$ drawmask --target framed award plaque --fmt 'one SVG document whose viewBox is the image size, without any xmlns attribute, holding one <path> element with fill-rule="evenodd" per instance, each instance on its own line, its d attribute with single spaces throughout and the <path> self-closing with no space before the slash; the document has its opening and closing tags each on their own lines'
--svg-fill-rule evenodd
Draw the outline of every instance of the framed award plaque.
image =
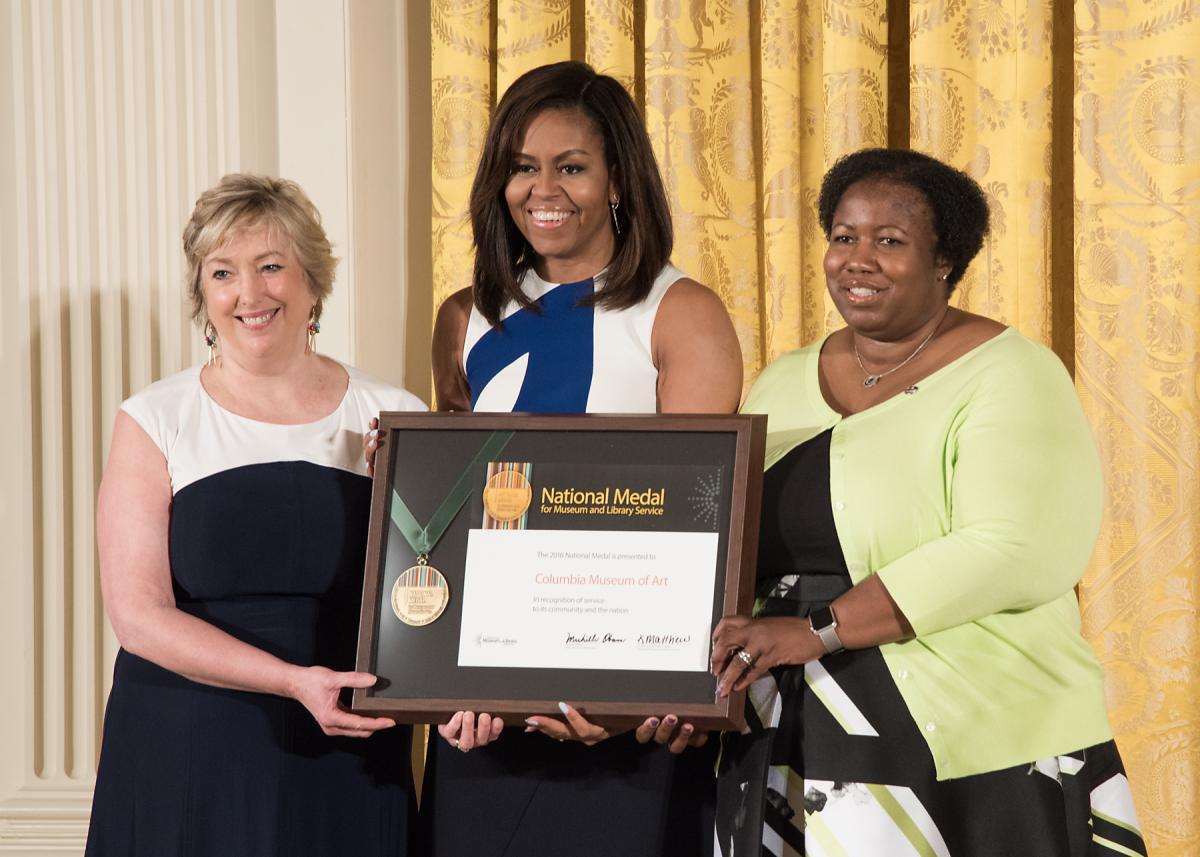
<svg viewBox="0 0 1200 857">
<path fill-rule="evenodd" d="M 739 728 L 742 720 L 742 694 L 714 700 L 715 680 L 708 671 L 712 629 L 723 615 L 750 612 L 757 543 L 766 417 L 700 415 L 567 415 L 382 413 L 373 494 L 356 668 L 378 675 L 377 685 L 353 692 L 353 710 L 406 722 L 443 722 L 457 710 L 488 712 L 514 724 L 533 714 L 558 714 L 557 702 L 568 701 L 592 721 L 616 727 L 671 712 L 703 728 Z"/>
</svg>

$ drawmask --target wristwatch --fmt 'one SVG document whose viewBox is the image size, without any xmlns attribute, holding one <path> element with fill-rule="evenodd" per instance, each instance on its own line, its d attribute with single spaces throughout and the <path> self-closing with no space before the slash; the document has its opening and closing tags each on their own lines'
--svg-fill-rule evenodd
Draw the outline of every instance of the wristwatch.
<svg viewBox="0 0 1200 857">
<path fill-rule="evenodd" d="M 836 631 L 838 623 L 831 606 L 826 606 L 814 610 L 809 614 L 810 629 L 814 635 L 820 638 L 827 654 L 833 654 L 842 651 L 844 647 Z"/>
</svg>

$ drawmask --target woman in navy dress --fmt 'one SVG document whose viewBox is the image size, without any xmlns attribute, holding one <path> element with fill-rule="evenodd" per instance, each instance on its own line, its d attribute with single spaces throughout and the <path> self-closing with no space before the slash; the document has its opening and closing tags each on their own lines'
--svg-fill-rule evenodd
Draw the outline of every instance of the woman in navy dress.
<svg viewBox="0 0 1200 857">
<path fill-rule="evenodd" d="M 329 294 L 336 264 L 317 212 L 299 187 L 285 180 L 232 174 L 201 196 L 183 236 L 194 317 L 204 319 L 211 360 L 152 385 L 126 401 L 118 414 L 99 496 L 97 530 L 105 607 L 120 643 L 110 695 L 87 847 L 89 857 L 108 855 L 372 855 L 400 857 L 407 852 L 411 814 L 410 733 L 387 719 L 355 716 L 338 702 L 345 689 L 372 685 L 375 676 L 352 671 L 370 495 L 360 438 L 371 418 L 382 410 L 424 409 L 410 393 L 379 382 L 312 350 L 323 301 Z"/>
<path fill-rule="evenodd" d="M 471 194 L 472 229 L 477 250 L 472 286 L 449 297 L 438 313 L 432 355 L 438 407 L 443 410 L 554 412 L 733 412 L 739 401 L 742 379 L 741 353 L 728 314 L 715 294 L 669 264 L 673 238 L 669 207 L 645 126 L 630 96 L 617 81 L 574 61 L 534 69 L 515 81 L 498 104 Z M 493 857 L 535 854 L 612 855 L 704 854 L 710 847 L 714 777 L 709 750 L 689 750 L 675 759 L 661 744 L 702 744 L 704 739 L 671 715 L 648 720 L 634 733 L 610 735 L 563 702 L 563 718 L 535 717 L 513 730 L 485 713 L 460 712 L 437 730 L 444 740 L 432 742 L 421 810 L 434 856 Z"/>
</svg>

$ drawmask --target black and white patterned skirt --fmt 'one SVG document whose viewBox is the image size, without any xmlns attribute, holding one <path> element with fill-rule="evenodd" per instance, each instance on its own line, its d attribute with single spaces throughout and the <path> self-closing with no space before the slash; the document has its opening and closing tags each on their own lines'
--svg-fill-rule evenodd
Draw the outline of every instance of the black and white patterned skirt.
<svg viewBox="0 0 1200 857">
<path fill-rule="evenodd" d="M 755 683 L 747 696 L 747 733 L 723 735 L 719 769 L 716 854 L 726 857 L 757 855 L 825 857 L 1033 857 L 1109 857 L 1146 854 L 1121 760 L 1113 741 L 1052 758 L 959 779 L 938 781 L 931 753 L 907 709 L 877 648 L 846 652 L 798 667 L 776 669 Z M 820 603 L 767 599 L 763 613 L 805 615 Z"/>
</svg>

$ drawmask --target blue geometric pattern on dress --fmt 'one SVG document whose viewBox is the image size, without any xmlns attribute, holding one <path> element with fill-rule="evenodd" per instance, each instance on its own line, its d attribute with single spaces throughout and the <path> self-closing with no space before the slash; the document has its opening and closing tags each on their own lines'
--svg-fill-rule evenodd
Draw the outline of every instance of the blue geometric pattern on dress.
<svg viewBox="0 0 1200 857">
<path fill-rule="evenodd" d="M 590 278 L 581 282 L 558 285 L 534 302 L 541 314 L 522 309 L 503 320 L 503 329 L 489 329 L 469 352 L 466 368 L 473 409 L 481 393 L 496 375 L 525 353 L 529 355 L 525 376 L 513 410 L 520 412 L 551 413 L 583 413 L 586 409 L 593 374 L 594 308 L 580 302 L 593 294 L 594 281 Z"/>
</svg>

